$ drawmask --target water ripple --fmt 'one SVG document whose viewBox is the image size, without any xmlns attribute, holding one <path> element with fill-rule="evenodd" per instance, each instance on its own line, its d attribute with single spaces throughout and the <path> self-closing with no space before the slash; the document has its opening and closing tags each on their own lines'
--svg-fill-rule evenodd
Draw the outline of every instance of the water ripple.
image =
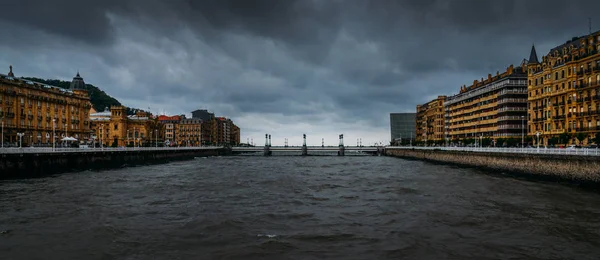
<svg viewBox="0 0 600 260">
<path fill-rule="evenodd" d="M 413 259 L 595 259 L 600 252 L 600 194 L 575 188 L 540 182 L 530 182 L 488 175 L 475 169 L 382 157 L 213 157 L 151 166 L 124 168 L 107 171 L 93 171 L 56 175 L 47 178 L 0 181 L 0 253 L 3 259 L 73 259 Z"/>
</svg>

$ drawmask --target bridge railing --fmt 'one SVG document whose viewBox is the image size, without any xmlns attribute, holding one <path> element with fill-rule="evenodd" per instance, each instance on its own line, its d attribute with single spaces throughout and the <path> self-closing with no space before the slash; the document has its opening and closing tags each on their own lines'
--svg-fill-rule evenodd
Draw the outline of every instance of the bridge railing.
<svg viewBox="0 0 600 260">
<path fill-rule="evenodd" d="M 15 147 L 7 148 L 0 148 L 0 154 L 8 154 L 31 153 L 73 153 L 96 152 L 115 152 L 138 151 L 169 151 L 192 150 L 205 150 L 220 149 L 225 147 L 219 146 L 203 146 L 201 147 L 121 147 L 115 148 L 111 147 L 101 148 L 63 148 L 41 147 L 31 147 L 13 148 Z"/>
<path fill-rule="evenodd" d="M 594 148 L 589 149 L 587 148 L 535 148 L 511 148 L 489 147 L 438 147 L 396 146 L 387 146 L 385 149 L 391 150 L 396 149 L 407 149 L 430 150 L 460 151 L 478 152 L 499 153 L 512 153 L 535 154 L 570 155 L 593 156 L 600 156 L 600 149 Z"/>
</svg>

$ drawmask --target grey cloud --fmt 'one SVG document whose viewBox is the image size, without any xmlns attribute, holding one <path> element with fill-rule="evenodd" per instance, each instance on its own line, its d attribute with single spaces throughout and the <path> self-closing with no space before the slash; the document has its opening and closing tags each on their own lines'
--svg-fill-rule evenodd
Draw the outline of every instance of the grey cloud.
<svg viewBox="0 0 600 260">
<path fill-rule="evenodd" d="M 598 1 L 581 1 L 573 3 L 558 1 L 496 1 L 474 0 L 450 1 L 433 0 L 407 1 L 377 0 L 367 1 L 270 0 L 250 1 L 187 1 L 131 0 L 83 1 L 67 0 L 47 1 L 21 0 L 2 3 L 12 11 L 0 17 L 0 24 L 11 37 L 0 43 L 0 65 L 5 66 L 12 63 L 21 75 L 69 79 L 75 69 L 81 69 L 87 82 L 100 86 L 109 93 L 138 107 L 160 107 L 174 114 L 187 113 L 198 106 L 250 122 L 249 116 L 267 115 L 272 125 L 291 120 L 334 131 L 324 125 L 337 124 L 346 129 L 368 125 L 387 129 L 388 112 L 414 111 L 415 105 L 438 95 L 456 93 L 459 86 L 518 63 L 528 56 L 531 43 L 535 42 L 540 56 L 550 48 L 563 42 L 571 37 L 587 33 L 587 17 L 597 18 L 594 13 L 600 6 Z M 261 126 L 245 126 L 252 131 L 261 131 Z"/>
</svg>

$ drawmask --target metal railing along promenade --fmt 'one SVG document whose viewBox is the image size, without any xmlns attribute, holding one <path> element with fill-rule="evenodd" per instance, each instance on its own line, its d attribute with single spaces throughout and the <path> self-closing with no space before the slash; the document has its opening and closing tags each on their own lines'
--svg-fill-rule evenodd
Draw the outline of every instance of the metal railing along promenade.
<svg viewBox="0 0 600 260">
<path fill-rule="evenodd" d="M 24 147 L 20 148 L 16 147 L 6 148 L 0 148 L 0 154 L 9 154 L 32 153 L 83 153 L 106 152 L 116 152 L 139 151 L 171 151 L 194 150 L 206 150 L 221 149 L 225 147 L 221 146 L 202 146 L 200 147 L 119 147 L 115 148 L 111 147 L 99 148 L 63 148 L 41 147 Z"/>
<path fill-rule="evenodd" d="M 600 149 L 596 148 L 542 148 L 544 147 L 536 148 L 537 147 L 529 148 L 510 148 L 488 147 L 429 147 L 407 146 L 388 146 L 384 148 L 389 150 L 398 149 L 402 149 L 433 150 L 456 151 L 478 152 L 495 153 L 508 153 L 531 154 L 539 154 L 562 155 L 596 156 L 600 156 Z"/>
</svg>

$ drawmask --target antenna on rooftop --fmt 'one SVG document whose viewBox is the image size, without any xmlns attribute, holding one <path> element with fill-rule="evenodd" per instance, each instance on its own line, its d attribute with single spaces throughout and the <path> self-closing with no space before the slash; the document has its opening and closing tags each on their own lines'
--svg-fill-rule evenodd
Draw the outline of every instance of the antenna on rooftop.
<svg viewBox="0 0 600 260">
<path fill-rule="evenodd" d="M 593 33 L 592 32 L 592 26 L 591 17 L 588 18 L 588 24 L 589 22 L 588 26 L 589 24 L 589 34 Z"/>
</svg>

